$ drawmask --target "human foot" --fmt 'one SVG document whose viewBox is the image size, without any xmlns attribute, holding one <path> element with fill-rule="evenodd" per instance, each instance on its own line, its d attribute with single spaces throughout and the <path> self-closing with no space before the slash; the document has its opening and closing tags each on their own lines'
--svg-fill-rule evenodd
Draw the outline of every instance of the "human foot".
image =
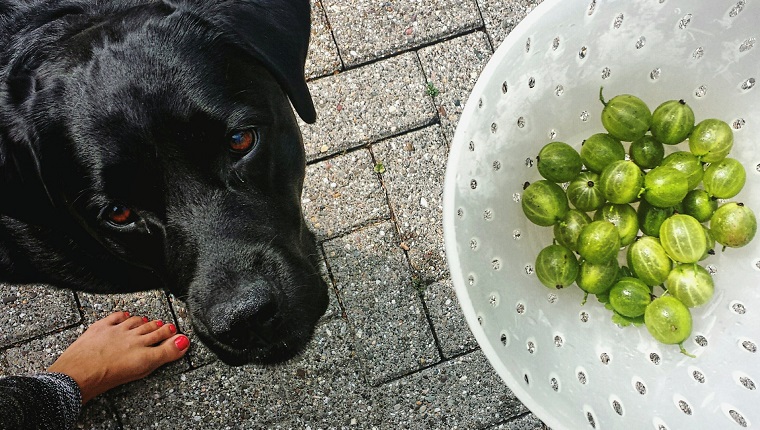
<svg viewBox="0 0 760 430">
<path fill-rule="evenodd" d="M 160 321 L 148 321 L 146 317 L 131 316 L 126 312 L 116 312 L 94 323 L 73 343 L 64 352 L 48 369 L 49 372 L 64 373 L 76 381 L 80 388 L 83 404 L 96 396 L 117 386 L 143 378 L 162 365 L 180 358 L 188 351 L 189 340 L 186 336 L 176 333 L 176 327 L 172 324 L 164 324 Z"/>
</svg>

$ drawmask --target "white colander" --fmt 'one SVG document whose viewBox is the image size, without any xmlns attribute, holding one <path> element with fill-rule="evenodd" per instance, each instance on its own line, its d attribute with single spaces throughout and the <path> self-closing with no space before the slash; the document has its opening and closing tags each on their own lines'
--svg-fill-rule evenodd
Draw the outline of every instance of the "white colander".
<svg viewBox="0 0 760 430">
<path fill-rule="evenodd" d="M 542 146 L 552 140 L 564 141 L 579 149 L 582 139 L 601 131 L 599 90 L 602 85 L 607 99 L 624 92 L 640 96 L 652 109 L 667 99 L 685 99 L 692 107 L 698 120 L 719 117 L 734 128 L 735 144 L 730 156 L 741 160 L 747 172 L 747 184 L 737 198 L 760 214 L 760 89 L 754 87 L 760 71 L 760 0 L 547 0 L 526 17 L 501 45 L 479 78 L 458 125 L 447 168 L 444 196 L 444 234 L 451 275 L 466 318 L 485 355 L 509 387 L 541 419 L 554 429 L 727 429 L 760 425 L 760 237 L 742 249 L 728 249 L 702 262 L 714 276 L 717 294 L 707 306 L 693 310 L 693 333 L 683 346 L 697 358 L 683 356 L 677 346 L 658 344 L 643 327 L 620 328 L 610 321 L 611 313 L 592 297 L 582 306 L 583 293 L 576 287 L 555 291 L 541 285 L 532 269 L 537 252 L 552 241 L 552 229 L 531 225 L 521 211 L 520 198 L 525 182 L 540 179 L 534 158 Z"/>
</svg>

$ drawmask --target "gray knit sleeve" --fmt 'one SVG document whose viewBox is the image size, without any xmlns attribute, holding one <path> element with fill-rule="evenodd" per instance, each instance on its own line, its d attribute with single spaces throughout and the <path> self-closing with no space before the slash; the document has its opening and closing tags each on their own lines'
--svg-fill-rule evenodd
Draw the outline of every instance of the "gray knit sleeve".
<svg viewBox="0 0 760 430">
<path fill-rule="evenodd" d="M 31 429 L 71 429 L 75 427 L 82 405 L 81 392 L 76 382 L 67 375 L 59 373 L 43 373 L 38 375 L 28 376 L 13 376 L 0 378 L 0 430 Z"/>
</svg>

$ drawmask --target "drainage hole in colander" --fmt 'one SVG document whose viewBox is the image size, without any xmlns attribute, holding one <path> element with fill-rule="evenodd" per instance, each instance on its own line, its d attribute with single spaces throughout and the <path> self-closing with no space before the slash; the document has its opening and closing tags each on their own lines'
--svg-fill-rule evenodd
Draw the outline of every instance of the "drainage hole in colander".
<svg viewBox="0 0 760 430">
<path fill-rule="evenodd" d="M 609 67 L 605 67 L 602 71 L 601 77 L 603 78 L 601 79 L 606 79 L 610 77 L 611 73 L 611 69 Z"/>
<path fill-rule="evenodd" d="M 684 413 L 687 415 L 692 415 L 693 413 L 692 409 L 688 402 L 686 400 L 682 399 L 678 399 L 676 403 L 677 407 Z"/>
<path fill-rule="evenodd" d="M 746 120 L 742 118 L 738 118 L 732 122 L 732 126 L 735 130 L 739 130 L 743 128 L 746 124 Z"/>
<path fill-rule="evenodd" d="M 640 380 L 635 380 L 634 387 L 635 390 L 641 395 L 645 395 L 647 391 L 645 384 Z"/>
<path fill-rule="evenodd" d="M 649 74 L 651 80 L 658 80 L 661 75 L 661 68 L 655 68 L 650 72 L 650 76 Z"/>
<path fill-rule="evenodd" d="M 534 77 L 530 77 L 528 81 L 528 85 L 531 89 L 535 87 L 536 83 L 536 79 Z"/>
<path fill-rule="evenodd" d="M 592 0 L 589 5 L 587 13 L 588 16 L 590 16 L 594 13 L 596 6 L 597 3 L 596 0 Z"/>
<path fill-rule="evenodd" d="M 553 391 L 558 392 L 559 392 L 560 388 L 559 381 L 557 377 L 555 376 L 550 378 L 550 385 Z"/>
<path fill-rule="evenodd" d="M 683 30 L 684 29 L 691 23 L 692 16 L 693 15 L 689 13 L 685 15 L 679 20 L 678 27 Z"/>
<path fill-rule="evenodd" d="M 609 354 L 605 352 L 602 352 L 599 357 L 602 364 L 607 365 L 608 365 L 611 360 L 611 358 Z"/>
<path fill-rule="evenodd" d="M 553 293 L 548 293 L 547 296 L 547 301 L 551 304 L 553 304 L 557 302 L 558 298 L 557 294 Z"/>
<path fill-rule="evenodd" d="M 579 51 L 579 58 L 582 59 L 586 58 L 588 51 L 588 47 L 584 46 L 582 46 Z"/>
<path fill-rule="evenodd" d="M 525 305 L 522 303 L 517 303 L 515 309 L 518 314 L 524 314 L 525 312 Z"/>
<path fill-rule="evenodd" d="M 527 275 L 531 275 L 534 273 L 534 269 L 532 265 L 530 264 L 526 264 L 524 268 L 525 272 Z"/>
<path fill-rule="evenodd" d="M 489 295 L 488 301 L 491 306 L 495 308 L 496 307 L 498 307 L 499 303 L 499 294 L 494 292 Z"/>
<path fill-rule="evenodd" d="M 624 416 L 624 412 L 623 407 L 620 401 L 614 398 L 611 402 L 612 409 L 620 416 Z"/>
<path fill-rule="evenodd" d="M 760 163 L 756 164 L 756 170 L 759 174 L 760 172 Z M 760 270 L 760 261 L 759 259 L 756 263 L 757 266 Z"/>
<path fill-rule="evenodd" d="M 714 276 L 718 271 L 717 266 L 716 266 L 712 264 L 708 264 L 705 268 L 708 272 L 709 274 Z"/>
<path fill-rule="evenodd" d="M 659 418 L 654 418 L 654 428 L 657 430 L 669 430 L 668 428 L 663 421 Z"/>
<path fill-rule="evenodd" d="M 528 385 L 530 384 L 530 379 L 528 374 L 526 373 L 525 373 L 523 378 L 527 386 Z"/>
<path fill-rule="evenodd" d="M 471 250 L 474 251 L 476 251 L 477 250 L 479 246 L 479 242 L 477 238 L 471 238 L 470 241 L 469 245 Z"/>
<path fill-rule="evenodd" d="M 579 315 L 580 320 L 583 324 L 584 323 L 588 322 L 590 317 L 588 313 L 584 311 L 582 311 Z"/>
<path fill-rule="evenodd" d="M 474 274 L 470 274 L 468 277 L 467 281 L 469 286 L 473 286 L 475 285 L 477 280 L 475 275 Z"/>
<path fill-rule="evenodd" d="M 749 426 L 748 422 L 740 412 L 736 410 L 733 406 L 726 404 L 722 404 L 721 407 L 724 412 L 738 425 L 745 428 Z"/>
<path fill-rule="evenodd" d="M 474 152 L 475 150 L 475 143 L 472 141 L 470 141 L 468 145 L 468 147 L 469 151 Z"/>
<path fill-rule="evenodd" d="M 555 87 L 555 91 L 554 92 L 556 96 L 561 96 L 564 92 L 564 86 L 560 84 Z"/>
<path fill-rule="evenodd" d="M 525 126 L 525 118 L 522 116 L 521 116 L 517 119 L 517 123 L 518 128 L 524 128 Z"/>
<path fill-rule="evenodd" d="M 694 380 L 703 385 L 706 381 L 704 374 L 699 370 L 695 369 L 691 371 L 691 374 Z"/>
<path fill-rule="evenodd" d="M 486 221 L 490 221 L 493 220 L 494 214 L 492 209 L 485 209 L 483 213 L 483 217 Z"/>
<path fill-rule="evenodd" d="M 742 302 L 734 301 L 730 306 L 732 311 L 740 315 L 744 315 L 747 311 L 745 306 Z"/>
<path fill-rule="evenodd" d="M 747 351 L 752 353 L 756 353 L 757 351 L 757 347 L 755 343 L 753 341 L 749 340 L 745 340 L 741 342 L 741 346 Z"/>
<path fill-rule="evenodd" d="M 517 192 L 515 194 L 514 192 L 512 197 L 514 202 L 516 203 L 520 203 L 521 201 L 521 194 Z"/>
<path fill-rule="evenodd" d="M 749 78 L 743 82 L 742 81 L 741 88 L 743 90 L 748 90 L 754 87 L 755 83 L 755 78 L 751 78 L 753 77 Z"/>
<path fill-rule="evenodd" d="M 519 240 L 522 236 L 522 234 L 520 230 L 519 229 L 515 229 L 514 231 L 513 229 L 513 234 L 512 236 L 514 240 Z"/>
<path fill-rule="evenodd" d="M 697 98 L 700 98 L 706 95 L 707 89 L 708 89 L 706 85 L 703 84 L 698 87 L 697 88 L 694 93 Z"/>
<path fill-rule="evenodd" d="M 495 133 L 498 129 L 498 126 L 495 122 L 491 124 L 490 129 L 491 133 Z"/>
<path fill-rule="evenodd" d="M 739 47 L 739 52 L 742 53 L 752 49 L 756 41 L 755 37 L 751 37 L 749 38 L 744 40 L 740 46 Z"/>
<path fill-rule="evenodd" d="M 660 364 L 661 360 L 660 356 L 657 353 L 653 352 L 649 354 L 649 359 L 653 364 L 658 365 Z"/>
<path fill-rule="evenodd" d="M 739 376 L 738 379 L 738 384 L 751 391 L 752 391 L 756 390 L 756 386 L 753 380 L 749 377 L 745 375 L 743 376 Z"/>
<path fill-rule="evenodd" d="M 499 160 L 495 160 L 492 164 L 492 167 L 494 171 L 498 171 L 501 169 L 502 165 L 500 161 Z"/>
<path fill-rule="evenodd" d="M 509 86 L 508 88 L 508 83 L 505 81 L 504 80 L 501 87 L 503 94 L 506 94 L 508 92 Z"/>
<path fill-rule="evenodd" d="M 732 18 L 736 17 L 743 9 L 746 2 L 745 0 L 740 0 L 733 6 L 728 15 Z"/>
<path fill-rule="evenodd" d="M 506 332 L 502 332 L 500 335 L 500 341 L 502 345 L 506 347 L 507 346 L 509 345 L 509 337 L 507 333 Z"/>
<path fill-rule="evenodd" d="M 697 60 L 703 57 L 704 55 L 704 48 L 700 46 L 701 47 L 696 48 L 694 52 L 692 54 L 692 58 Z"/>
<path fill-rule="evenodd" d="M 533 159 L 529 157 L 530 158 L 526 158 L 525 162 L 525 166 L 528 167 L 533 167 L 534 163 Z M 527 188 L 527 185 L 524 185 L 523 189 Z M 526 182 L 526 184 L 527 184 L 529 185 L 530 184 Z"/>
<path fill-rule="evenodd" d="M 527 349 L 527 350 L 530 354 L 534 354 L 534 353 L 536 350 L 536 345 L 534 341 L 533 340 L 529 340 L 526 345 Z"/>
<path fill-rule="evenodd" d="M 525 51 L 527 54 L 530 50 L 531 44 L 531 40 L 529 37 L 526 41 L 525 47 Z"/>
<path fill-rule="evenodd" d="M 596 424 L 594 416 L 592 412 L 587 410 L 586 413 L 586 417 L 589 424 L 592 428 L 596 428 Z"/>
<path fill-rule="evenodd" d="M 555 335 L 554 337 L 554 341 L 555 347 L 559 348 L 563 346 L 564 342 L 564 340 L 562 336 L 560 335 Z"/>
<path fill-rule="evenodd" d="M 482 326 L 483 324 L 483 319 L 482 315 L 478 315 L 477 318 L 478 324 Z"/>
<path fill-rule="evenodd" d="M 619 29 L 620 28 L 622 24 L 624 19 L 624 15 L 621 13 L 619 13 L 615 18 L 613 22 L 613 26 L 615 29 Z"/>
<path fill-rule="evenodd" d="M 493 258 L 491 261 L 491 266 L 493 270 L 497 271 L 501 269 L 502 265 L 501 260 L 497 258 Z"/>
<path fill-rule="evenodd" d="M 471 179 L 470 184 L 470 188 L 474 190 L 476 189 L 478 184 L 476 179 Z"/>
<path fill-rule="evenodd" d="M 640 49 L 644 47 L 646 43 L 646 39 L 644 36 L 640 36 L 637 40 L 635 46 L 636 49 Z"/>
<path fill-rule="evenodd" d="M 583 385 L 586 385 L 588 381 L 588 377 L 586 372 L 584 369 L 580 369 L 576 371 L 578 382 Z"/>
<path fill-rule="evenodd" d="M 708 340 L 702 335 L 696 335 L 694 338 L 695 343 L 699 346 L 701 347 L 705 347 L 708 346 Z"/>
<path fill-rule="evenodd" d="M 463 219 L 465 214 L 465 212 L 463 208 L 458 208 L 457 211 L 457 216 L 461 219 Z"/>
</svg>

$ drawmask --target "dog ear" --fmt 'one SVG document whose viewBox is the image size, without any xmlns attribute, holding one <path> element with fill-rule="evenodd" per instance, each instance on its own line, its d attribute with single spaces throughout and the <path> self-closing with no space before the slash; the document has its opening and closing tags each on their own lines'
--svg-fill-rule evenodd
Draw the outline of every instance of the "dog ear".
<svg viewBox="0 0 760 430">
<path fill-rule="evenodd" d="M 232 34 L 241 46 L 263 64 L 275 77 L 288 95 L 296 111 L 305 122 L 312 123 L 316 121 L 316 114 L 312 99 L 304 77 L 304 69 L 310 34 L 310 0 L 231 0 L 217 5 L 210 19 L 214 21 L 227 33 Z"/>
</svg>

